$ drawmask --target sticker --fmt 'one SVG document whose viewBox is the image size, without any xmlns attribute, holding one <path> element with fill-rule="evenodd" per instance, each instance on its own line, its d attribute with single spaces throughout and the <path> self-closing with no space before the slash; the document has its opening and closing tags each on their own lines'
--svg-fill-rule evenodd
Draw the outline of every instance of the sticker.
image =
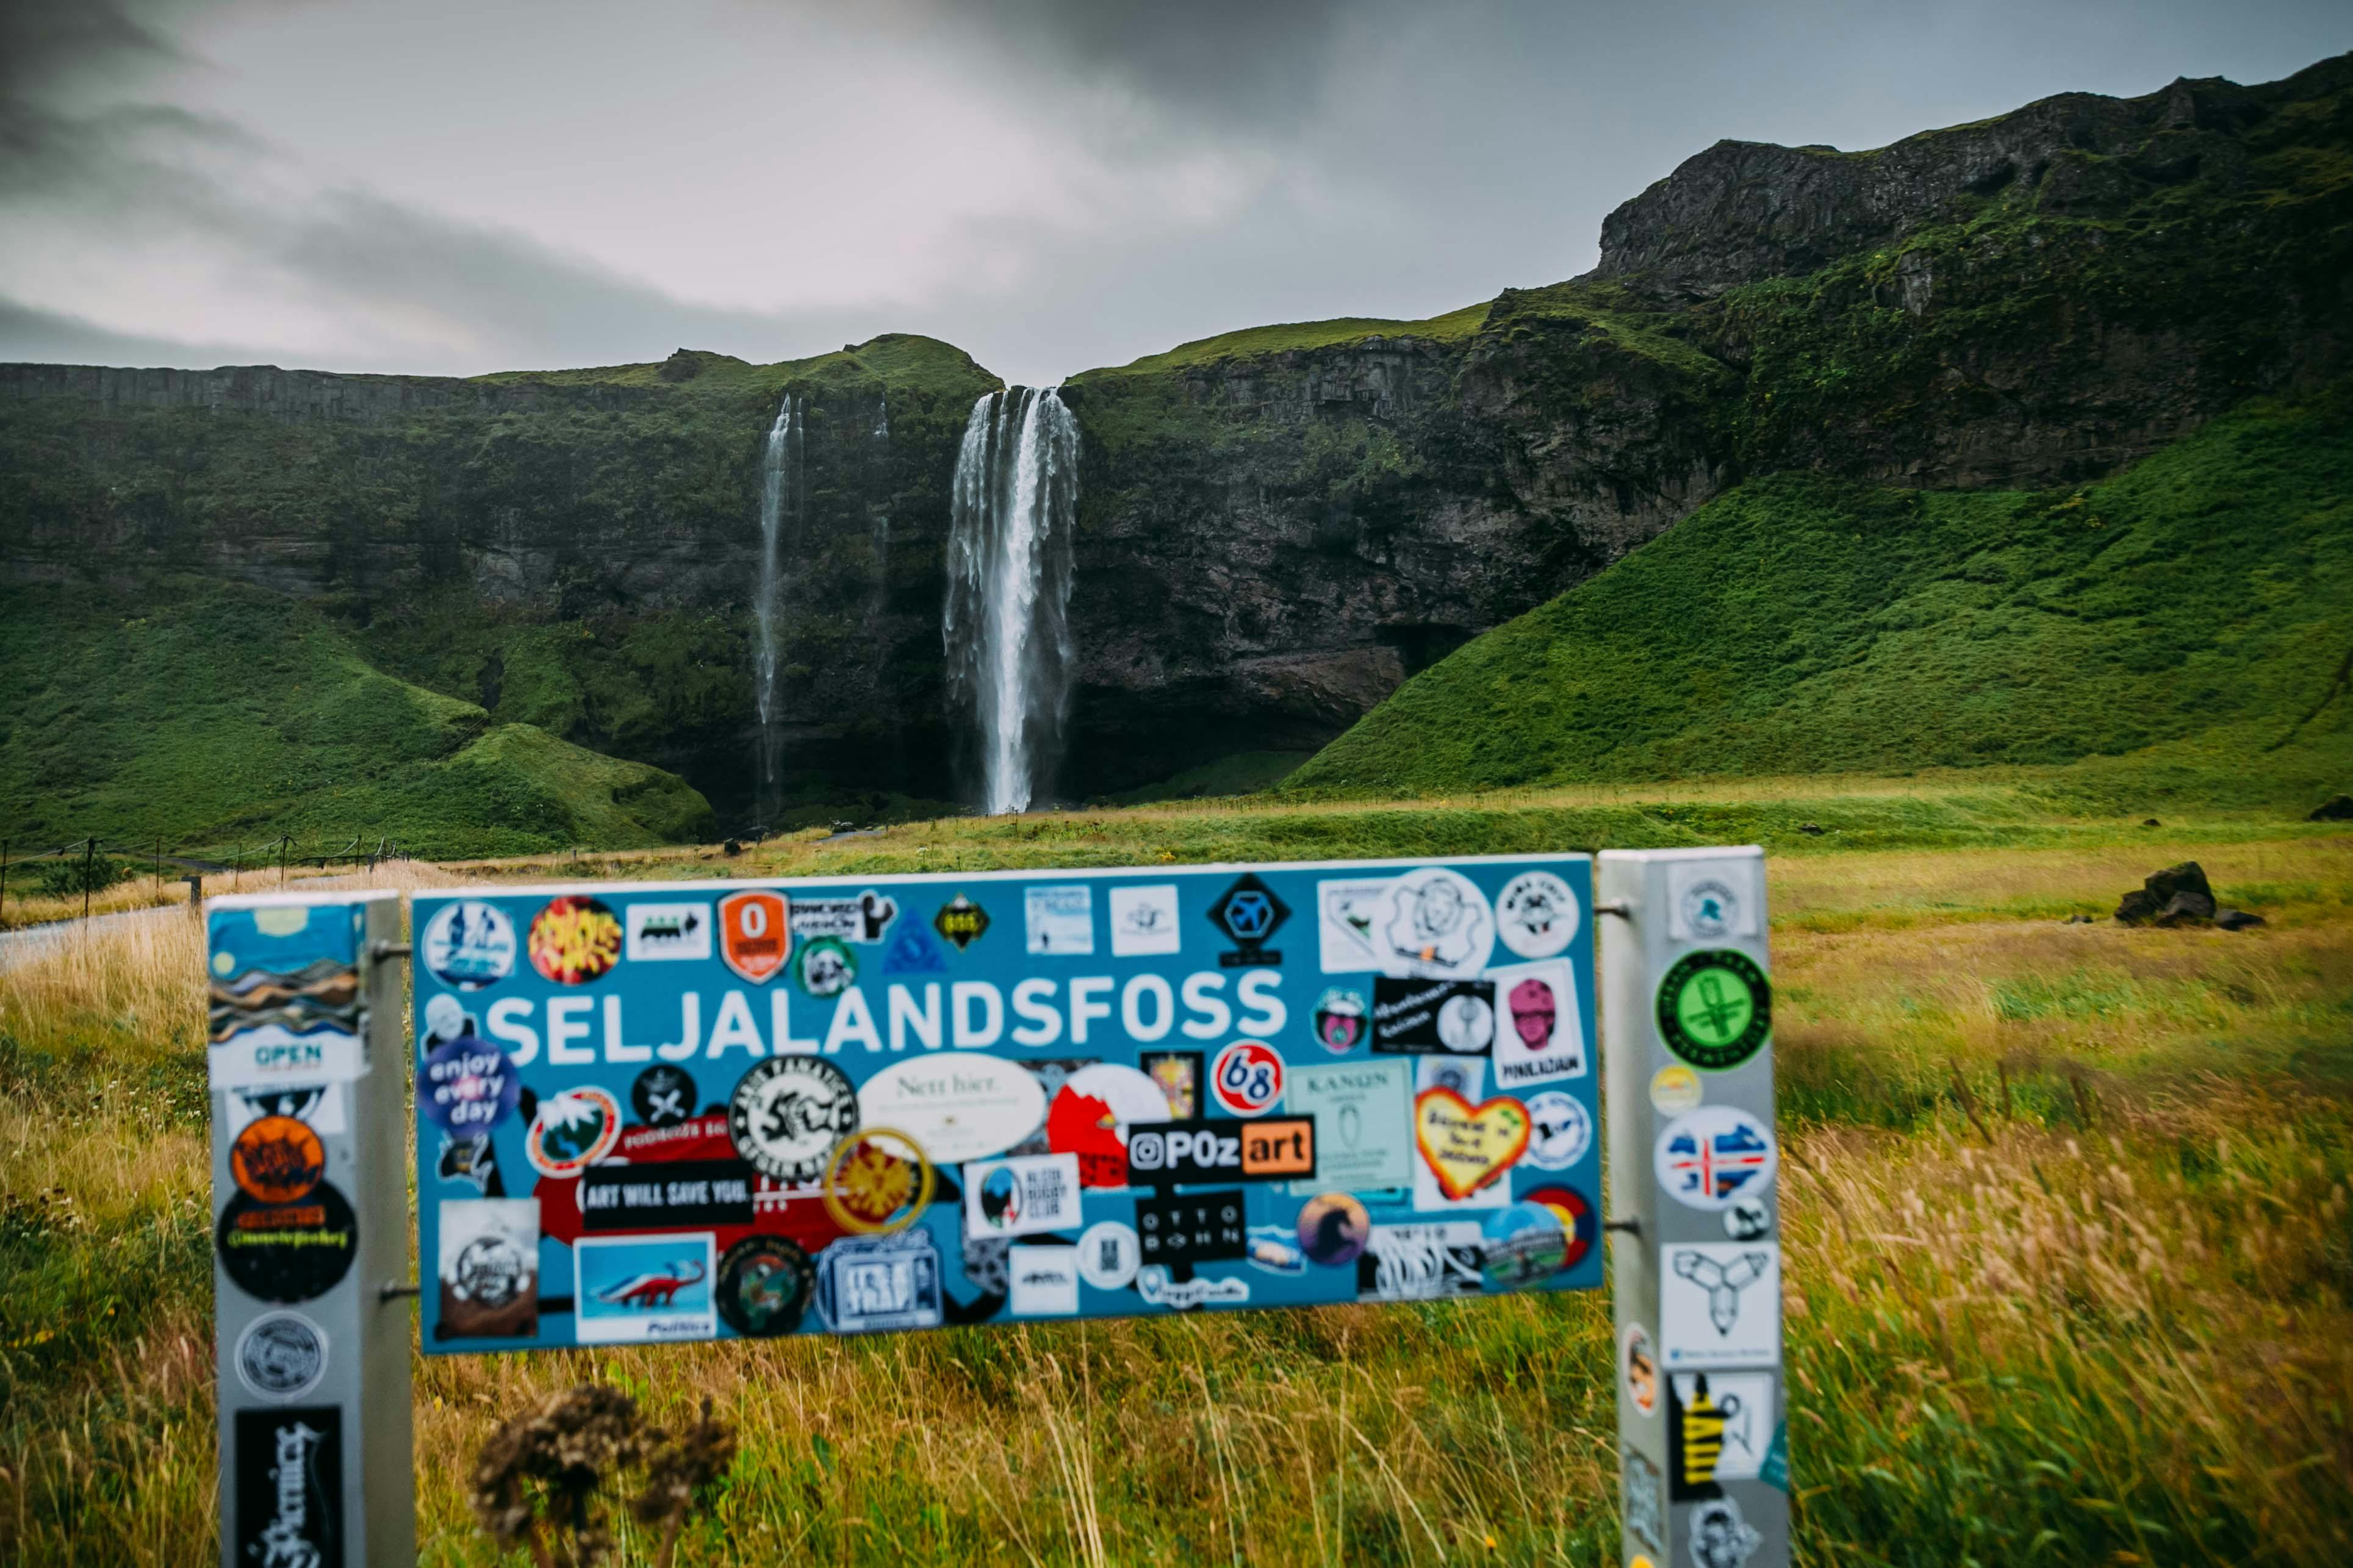
<svg viewBox="0 0 2353 1568">
<path fill-rule="evenodd" d="M 1658 1029 L 1668 1049 L 1689 1065 L 1709 1071 L 1726 1071 L 1745 1064 L 1762 1047 L 1770 1032 L 1770 984 L 1760 966 L 1745 954 L 1734 950 L 1706 950 L 1687 954 L 1671 966 L 1659 986 L 1655 1012 Z"/>
<path fill-rule="evenodd" d="M 1075 956 L 1092 955 L 1094 951 L 1091 887 L 1083 884 L 1050 886 L 1030 886 L 1024 890 L 1028 952 L 1034 955 Z"/>
<path fill-rule="evenodd" d="M 1661 1279 L 1661 1339 L 1663 1364 L 1669 1370 L 1778 1363 L 1780 1357 L 1779 1255 L 1778 1243 L 1671 1245 L 1665 1248 Z"/>
<path fill-rule="evenodd" d="M 871 945 L 880 942 L 899 911 L 895 900 L 869 889 L 854 899 L 794 897 L 790 901 L 788 929 L 793 937 L 807 939 L 828 938 L 840 942 Z"/>
<path fill-rule="evenodd" d="M 1139 1234 L 1141 1256 L 1147 1265 L 1193 1264 L 1242 1259 L 1247 1253 L 1246 1199 L 1240 1189 L 1139 1200 L 1136 1205 L 1136 1228 Z"/>
<path fill-rule="evenodd" d="M 1304 1274 L 1306 1261 L 1303 1252 L 1299 1248 L 1289 1227 L 1270 1225 L 1250 1226 L 1246 1260 L 1253 1267 L 1267 1272 L 1284 1275 Z"/>
<path fill-rule="evenodd" d="M 1720 1496 L 1719 1482 L 1759 1479 L 1772 1432 L 1775 1374 L 1769 1372 L 1673 1373 L 1670 1379 L 1669 1458 L 1671 1500 L 1680 1501 Z"/>
<path fill-rule="evenodd" d="M 1328 1193 L 1316 1195 L 1303 1205 L 1295 1225 L 1295 1235 L 1307 1259 L 1319 1266 L 1336 1267 L 1351 1263 L 1364 1252 L 1373 1228 L 1365 1205 L 1350 1193 Z"/>
<path fill-rule="evenodd" d="M 343 1494 L 342 1408 L 325 1405 L 234 1411 L 236 1538 L 226 1553 L 232 1561 L 303 1568 L 342 1568 L 347 1560 Z"/>
<path fill-rule="evenodd" d="M 1786 1493 L 1790 1489 L 1787 1435 L 1787 1420 L 1786 1415 L 1776 1424 L 1758 1477 L 1763 1482 Z"/>
<path fill-rule="evenodd" d="M 1112 953 L 1116 956 L 1175 955 L 1181 951 L 1177 888 L 1172 883 L 1113 888 L 1109 892 Z"/>
<path fill-rule="evenodd" d="M 518 953 L 513 922 L 494 903 L 468 900 L 444 905 L 426 924 L 418 952 L 427 972 L 443 984 L 462 992 L 480 990 L 512 975 Z"/>
<path fill-rule="evenodd" d="M 1475 976 L 1485 967 L 1494 942 L 1494 925 L 1484 897 L 1468 879 L 1449 868 L 1432 868 L 1397 878 L 1388 889 L 1378 915 L 1376 934 L 1381 970 L 1388 975 L 1447 979 Z"/>
<path fill-rule="evenodd" d="M 966 1235 L 976 1237 L 1010 1237 L 1078 1227 L 1082 1212 L 1079 1157 L 1070 1152 L 968 1163 L 963 1168 Z"/>
<path fill-rule="evenodd" d="M 849 945 L 834 937 L 819 937 L 802 945 L 793 958 L 794 978 L 806 994 L 820 999 L 837 996 L 856 982 L 856 962 Z"/>
<path fill-rule="evenodd" d="M 307 1196 L 325 1175 L 326 1158 L 322 1142 L 315 1131 L 301 1121 L 287 1117 L 267 1117 L 250 1123 L 233 1142 L 229 1154 L 229 1170 L 237 1187 L 258 1204 L 289 1205 Z"/>
<path fill-rule="evenodd" d="M 1304 1065 L 1290 1068 L 1283 1107 L 1291 1113 L 1312 1118 L 1315 1124 L 1321 1184 L 1292 1189 L 1296 1195 L 1310 1195 L 1322 1187 L 1355 1192 L 1396 1189 L 1410 1185 L 1416 1165 L 1411 1128 L 1413 1089 L 1407 1062 L 1368 1060 L 1353 1063 Z"/>
<path fill-rule="evenodd" d="M 1566 960 L 1497 968 L 1490 976 L 1505 1017 L 1495 1034 L 1493 1058 L 1498 1089 L 1521 1089 L 1553 1079 L 1585 1076 L 1588 1067 L 1571 967 Z"/>
<path fill-rule="evenodd" d="M 1196 1051 L 1143 1052 L 1138 1058 L 1141 1070 L 1160 1089 L 1170 1120 L 1187 1121 L 1197 1118 L 1201 1112 L 1201 1084 L 1205 1058 L 1203 1053 Z"/>
<path fill-rule="evenodd" d="M 1241 1038 L 1227 1046 L 1217 1057 L 1211 1074 L 1211 1094 L 1218 1103 L 1234 1115 L 1249 1117 L 1263 1114 L 1284 1096 L 1285 1065 L 1280 1053 L 1264 1042 Z"/>
<path fill-rule="evenodd" d="M 1208 911 L 1208 919 L 1235 944 L 1235 951 L 1219 954 L 1219 965 L 1229 968 L 1279 965 L 1282 953 L 1264 947 L 1291 915 L 1288 906 L 1255 874 L 1246 873 L 1224 891 Z"/>
<path fill-rule="evenodd" d="M 1126 1152 L 1126 1185 L 1161 1185 L 1232 1181 L 1260 1182 L 1314 1178 L 1316 1173 L 1316 1120 L 1311 1116 L 1288 1116 L 1260 1121 L 1218 1120 L 1134 1124 L 1129 1131 Z"/>
<path fill-rule="evenodd" d="M 1582 1160 L 1591 1145 L 1591 1119 L 1581 1101 L 1565 1093 L 1546 1090 L 1526 1101 L 1532 1130 L 1524 1163 L 1546 1170 L 1564 1170 Z"/>
<path fill-rule="evenodd" d="M 681 1161 L 636 1165 L 624 1164 L 592 1167 L 582 1173 L 576 1195 L 583 1227 L 588 1232 L 698 1229 L 754 1224 L 753 1169 L 744 1161 Z"/>
<path fill-rule="evenodd" d="M 1694 1110 L 1703 1102 L 1702 1080 L 1693 1068 L 1678 1064 L 1672 1064 L 1659 1069 L 1652 1078 L 1650 1088 L 1650 1098 L 1654 1109 L 1662 1114 L 1676 1115 Z"/>
<path fill-rule="evenodd" d="M 813 1293 L 815 1269 L 807 1253 L 791 1240 L 771 1236 L 751 1236 L 740 1240 L 724 1254 L 719 1268 L 715 1295 L 718 1316 L 738 1334 L 754 1338 L 767 1338 L 790 1333 L 799 1326 Z"/>
<path fill-rule="evenodd" d="M 441 1339 L 532 1338 L 537 1335 L 539 1208 L 535 1199 L 443 1200 L 438 1205 L 438 1273 L 440 1301 L 436 1333 Z"/>
<path fill-rule="evenodd" d="M 1481 1293 L 1483 1283 L 1481 1268 L 1485 1242 L 1479 1225 L 1469 1220 L 1374 1226 L 1356 1266 L 1359 1300 L 1436 1300 Z"/>
<path fill-rule="evenodd" d="M 721 958 L 729 969 L 752 984 L 766 984 L 784 966 L 791 942 L 789 901 L 782 893 L 762 889 L 732 893 L 718 900 Z"/>
<path fill-rule="evenodd" d="M 1735 1500 L 1727 1497 L 1703 1502 L 1694 1508 L 1688 1521 L 1693 1568 L 1742 1568 L 1764 1541 L 1760 1532 L 1746 1522 Z"/>
<path fill-rule="evenodd" d="M 461 1137 L 443 1135 L 435 1172 L 442 1181 L 468 1181 L 480 1193 L 489 1195 L 494 1184 L 499 1186 L 499 1195 L 503 1195 L 503 1185 L 499 1177 L 491 1133 L 480 1132 Z"/>
<path fill-rule="evenodd" d="M 1571 1240 L 1560 1212 L 1541 1204 L 1522 1201 L 1497 1211 L 1482 1226 L 1484 1241 L 1481 1267 L 1485 1286 L 1493 1289 L 1509 1289 L 1550 1278 L 1566 1267 Z"/>
<path fill-rule="evenodd" d="M 951 1165 L 997 1155 L 1017 1145 L 1042 1124 L 1048 1099 L 1037 1078 L 1015 1062 L 972 1053 L 947 1057 L 923 1056 L 898 1061 L 874 1074 L 856 1092 L 860 1121 L 903 1130 L 935 1164 Z"/>
<path fill-rule="evenodd" d="M 1754 937 L 1757 933 L 1753 907 L 1742 897 L 1738 885 L 1751 880 L 1744 869 L 1736 870 L 1719 862 L 1669 862 L 1668 892 L 1671 939 L 1679 942 L 1714 942 L 1730 938 Z"/>
<path fill-rule="evenodd" d="M 909 1134 L 889 1128 L 864 1124 L 858 1132 L 842 1140 L 828 1161 L 820 1196 L 828 1214 L 844 1230 L 857 1234 L 889 1234 L 911 1226 L 931 1202 L 935 1187 L 935 1171 L 922 1147 Z"/>
<path fill-rule="evenodd" d="M 835 1333 L 850 1333 L 935 1328 L 944 1321 L 942 1272 L 937 1247 L 927 1230 L 919 1227 L 888 1237 L 840 1240 L 827 1247 L 818 1260 L 817 1303 L 822 1316 Z"/>
<path fill-rule="evenodd" d="M 1080 1308 L 1079 1247 L 1066 1245 L 1016 1245 L 1008 1247 L 1008 1307 L 1013 1316 L 1076 1316 Z"/>
<path fill-rule="evenodd" d="M 1078 1261 L 1081 1276 L 1087 1284 L 1100 1289 L 1116 1290 L 1124 1289 L 1134 1280 L 1141 1263 L 1140 1239 L 1133 1226 L 1115 1221 L 1100 1221 L 1089 1226 L 1080 1238 Z"/>
<path fill-rule="evenodd" d="M 1376 932 L 1382 907 L 1390 889 L 1391 879 L 1374 880 L 1322 881 L 1317 884 L 1320 968 L 1328 974 L 1381 969 Z"/>
<path fill-rule="evenodd" d="M 245 1293 L 262 1300 L 291 1305 L 313 1300 L 333 1288 L 350 1269 L 356 1251 L 356 1218 L 350 1204 L 333 1184 L 320 1180 L 300 1203 L 261 1204 L 240 1191 L 224 1207 L 216 1229 L 216 1244 L 223 1270 Z"/>
<path fill-rule="evenodd" d="M 1149 1266 L 1141 1270 L 1136 1284 L 1140 1296 L 1148 1304 L 1182 1311 L 1210 1303 L 1232 1305 L 1246 1303 L 1251 1296 L 1247 1279 L 1229 1279 L 1174 1280 L 1166 1267 Z"/>
<path fill-rule="evenodd" d="M 1642 1454 L 1630 1447 L 1622 1450 L 1621 1527 L 1625 1534 L 1652 1551 L 1664 1552 L 1666 1508 L 1662 1475 L 1657 1466 Z M 1650 1567 L 1651 1559 L 1639 1555 L 1632 1562 Z"/>
<path fill-rule="evenodd" d="M 990 922 L 986 911 L 960 892 L 937 912 L 933 923 L 939 935 L 951 943 L 961 952 L 985 935 Z"/>
<path fill-rule="evenodd" d="M 1020 1060 L 1018 1065 L 1035 1077 L 1047 1099 L 1050 1119 L 1052 1101 L 1077 1073 L 1089 1068 L 1103 1065 L 1095 1058 Z M 1010 1154 L 1027 1154 L 1065 1152 L 1052 1149 L 1049 1121 L 1041 1121 L 1040 1124 L 1027 1137 L 1005 1152 Z M 1087 1167 L 1083 1160 L 1082 1169 L 1082 1178 Z M 1124 1163 L 1124 1142 L 1121 1145 Z"/>
<path fill-rule="evenodd" d="M 425 1003 L 423 1015 L 425 1026 L 420 1045 L 426 1050 L 467 1037 L 480 1035 L 479 1020 L 466 1011 L 465 1005 L 456 995 L 436 994 Z"/>
<path fill-rule="evenodd" d="M 1770 1208 L 1762 1197 L 1750 1196 L 1736 1199 L 1725 1210 L 1724 1224 L 1727 1237 L 1736 1241 L 1755 1241 L 1769 1235 L 1773 1227 L 1773 1219 Z"/>
<path fill-rule="evenodd" d="M 302 1121 L 323 1136 L 341 1135 L 348 1131 L 343 1093 L 340 1083 L 329 1083 L 231 1090 L 226 1094 L 227 1131 L 233 1135 L 264 1116 L 288 1116 Z"/>
<path fill-rule="evenodd" d="M 1595 1207 L 1580 1192 L 1566 1186 L 1549 1185 L 1530 1190 L 1522 1200 L 1549 1209 L 1558 1219 L 1568 1243 L 1556 1271 L 1564 1272 L 1575 1268 L 1589 1254 L 1599 1237 L 1599 1225 Z"/>
<path fill-rule="evenodd" d="M 968 1236 L 962 1239 L 961 1259 L 964 1275 L 984 1295 L 1001 1299 L 1008 1293 L 1008 1259 L 1011 1241 L 1002 1238 L 975 1238 Z"/>
<path fill-rule="evenodd" d="M 933 935 L 918 923 L 911 922 L 896 929 L 882 954 L 882 970 L 885 974 L 916 974 L 944 973 L 946 967 L 945 957 Z"/>
<path fill-rule="evenodd" d="M 696 1086 L 691 1077 L 678 1066 L 659 1063 L 641 1071 L 634 1081 L 630 1092 L 631 1107 L 641 1123 L 654 1128 L 681 1124 L 695 1113 Z"/>
<path fill-rule="evenodd" d="M 623 934 L 621 924 L 607 905 L 594 898 L 582 895 L 563 895 L 553 900 L 533 918 L 528 932 L 528 948 L 533 965 L 543 977 L 562 985 L 591 984 L 611 971 L 622 956 Z"/>
<path fill-rule="evenodd" d="M 522 1087 L 522 1074 L 502 1048 L 467 1033 L 430 1049 L 417 1072 L 417 1108 L 432 1125 L 454 1136 L 489 1131 L 503 1122 L 517 1109 Z"/>
<path fill-rule="evenodd" d="M 1578 903 L 1566 880 L 1548 871 L 1529 871 L 1511 879 L 1498 896 L 1495 905 L 1499 940 L 1508 951 L 1525 959 L 1551 958 L 1566 950 L 1577 933 L 1580 921 Z"/>
<path fill-rule="evenodd" d="M 645 1238 L 583 1237 L 574 1244 L 575 1277 L 575 1340 L 582 1344 L 633 1343 L 714 1338 L 717 1331 L 712 1281 L 715 1239 L 708 1233 Z"/>
<path fill-rule="evenodd" d="M 1050 1100 L 1046 1118 L 1047 1148 L 1052 1152 L 1076 1155 L 1082 1186 L 1114 1189 L 1125 1184 L 1128 1123 L 1166 1120 L 1166 1098 L 1156 1082 L 1136 1068 L 1101 1063 L 1083 1066 L 1069 1075 Z"/>
<path fill-rule="evenodd" d="M 527 1161 L 543 1175 L 554 1179 L 571 1177 L 611 1153 L 621 1134 L 622 1116 L 617 1101 L 605 1089 L 582 1085 L 540 1099 L 524 1143 Z"/>
<path fill-rule="evenodd" d="M 309 1086 L 354 1080 L 365 1075 L 366 1060 L 357 1033 L 323 1024 L 299 1033 L 277 1022 L 240 1028 L 214 1043 L 207 1051 L 208 1084 L 214 1089 L 271 1089 L 289 1085 Z"/>
<path fill-rule="evenodd" d="M 805 1056 L 769 1058 L 749 1068 L 738 1083 L 730 1100 L 728 1130 L 737 1152 L 768 1175 L 785 1183 L 810 1183 L 819 1178 L 834 1145 L 860 1125 L 860 1110 L 855 1091 L 848 1077 L 832 1063 Z"/>
<path fill-rule="evenodd" d="M 1525 1151 L 1533 1129 L 1526 1105 L 1515 1099 L 1501 1096 L 1475 1105 L 1451 1090 L 1437 1088 L 1417 1095 L 1415 1109 L 1416 1142 L 1423 1159 L 1446 1198 L 1460 1201 L 1497 1182 Z"/>
<path fill-rule="evenodd" d="M 713 956 L 712 907 L 706 902 L 630 903 L 625 910 L 625 956 L 628 962 L 707 961 Z"/>
<path fill-rule="evenodd" d="M 1628 1400 L 1639 1414 L 1647 1417 L 1656 1412 L 1659 1390 L 1657 1364 L 1649 1331 L 1639 1323 L 1628 1325 L 1620 1337 L 1620 1373 Z"/>
<path fill-rule="evenodd" d="M 731 1136 L 729 1117 L 724 1111 L 691 1117 L 686 1121 L 661 1126 L 644 1125 L 624 1128 L 614 1158 L 628 1163 L 654 1163 L 695 1160 L 712 1161 L 740 1158 Z"/>
<path fill-rule="evenodd" d="M 1468 1055 L 1486 1052 L 1494 1040 L 1494 984 L 1487 980 L 1440 980 L 1385 976 L 1375 980 L 1370 1049 L 1377 1053 L 1419 1053 L 1447 1051 Z"/>
<path fill-rule="evenodd" d="M 1433 1089 L 1447 1089 L 1473 1102 L 1484 1098 L 1485 1076 L 1489 1063 L 1484 1057 L 1420 1056 L 1412 1060 L 1415 1093 Z"/>
<path fill-rule="evenodd" d="M 1367 1038 L 1367 1007 L 1361 991 L 1335 986 L 1325 990 L 1318 999 L 1312 1016 L 1314 1037 L 1318 1043 L 1335 1055 L 1346 1054 Z"/>
<path fill-rule="evenodd" d="M 1669 1123 L 1659 1134 L 1654 1146 L 1654 1172 L 1662 1190 L 1684 1206 L 1713 1212 L 1725 1211 L 1735 1200 L 1767 1190 L 1777 1169 L 1777 1153 L 1770 1131 L 1759 1119 L 1736 1107 L 1719 1105 L 1691 1111 Z"/>
<path fill-rule="evenodd" d="M 288 1402 L 311 1394 L 324 1377 L 329 1346 L 325 1331 L 309 1318 L 296 1312 L 282 1310 L 266 1313 L 253 1320 L 238 1336 L 233 1357 L 241 1382 L 257 1398 Z"/>
</svg>

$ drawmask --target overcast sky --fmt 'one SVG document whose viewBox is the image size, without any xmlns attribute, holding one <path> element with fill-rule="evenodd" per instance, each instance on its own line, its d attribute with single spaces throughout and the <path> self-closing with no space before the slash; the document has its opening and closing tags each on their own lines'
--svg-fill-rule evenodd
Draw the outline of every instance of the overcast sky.
<svg viewBox="0 0 2353 1568">
<path fill-rule="evenodd" d="M 1243 325 L 1346 315 L 1419 317 L 1588 269 L 1604 214 L 1719 137 L 1866 147 L 2072 89 L 2144 94 L 2183 74 L 2266 81 L 2353 46 L 2353 8 L 2337 0 L 1945 0 L 1937 5 L 1820 0 L 1587 5 L 1411 0 L 0 0 L 0 358 L 199 366 L 240 363 L 450 374 L 647 361 L 683 344 L 772 363 L 897 330 L 947 338 L 1008 379 L 1044 382 Z"/>
</svg>

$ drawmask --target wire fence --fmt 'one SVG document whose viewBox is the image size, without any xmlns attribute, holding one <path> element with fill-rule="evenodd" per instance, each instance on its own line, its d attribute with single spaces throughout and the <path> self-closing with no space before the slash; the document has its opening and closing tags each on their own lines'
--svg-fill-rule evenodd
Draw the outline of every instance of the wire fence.
<svg viewBox="0 0 2353 1568">
<path fill-rule="evenodd" d="M 239 883 L 245 875 L 275 872 L 281 886 L 294 869 L 346 865 L 373 871 L 378 863 L 399 856 L 399 847 L 388 837 L 380 837 L 371 847 L 359 834 L 338 848 L 305 845 L 289 834 L 256 846 L 201 847 L 199 850 L 168 849 L 160 837 L 145 844 L 111 842 L 89 835 L 47 848 L 16 839 L 0 838 L 0 921 L 5 921 L 12 891 L 22 901 L 28 879 L 45 899 L 80 897 L 82 918 L 89 918 L 95 894 L 146 875 L 160 893 L 169 866 L 174 878 L 198 886 L 205 876 L 226 876 Z"/>
</svg>

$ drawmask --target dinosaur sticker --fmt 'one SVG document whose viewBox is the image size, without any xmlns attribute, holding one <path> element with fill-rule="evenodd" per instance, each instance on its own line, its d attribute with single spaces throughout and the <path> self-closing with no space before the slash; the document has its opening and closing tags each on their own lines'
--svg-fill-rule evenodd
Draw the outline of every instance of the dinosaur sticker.
<svg viewBox="0 0 2353 1568">
<path fill-rule="evenodd" d="M 606 1238 L 585 1237 L 575 1243 L 575 1312 L 579 1343 L 625 1343 L 712 1338 L 716 1332 L 716 1315 L 712 1284 L 714 1264 L 713 1236 L 703 1233 Z"/>
</svg>

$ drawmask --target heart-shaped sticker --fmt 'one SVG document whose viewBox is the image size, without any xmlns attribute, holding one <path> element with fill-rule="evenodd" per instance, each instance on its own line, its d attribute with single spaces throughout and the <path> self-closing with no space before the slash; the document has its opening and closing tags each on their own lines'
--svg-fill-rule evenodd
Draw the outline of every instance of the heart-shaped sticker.
<svg viewBox="0 0 2353 1568">
<path fill-rule="evenodd" d="M 1493 1098 L 1475 1107 L 1452 1089 L 1434 1088 L 1417 1095 L 1415 1122 L 1417 1144 L 1447 1198 L 1460 1202 L 1492 1183 L 1517 1160 L 1527 1146 L 1533 1123 L 1524 1102 L 1509 1096 Z"/>
</svg>

